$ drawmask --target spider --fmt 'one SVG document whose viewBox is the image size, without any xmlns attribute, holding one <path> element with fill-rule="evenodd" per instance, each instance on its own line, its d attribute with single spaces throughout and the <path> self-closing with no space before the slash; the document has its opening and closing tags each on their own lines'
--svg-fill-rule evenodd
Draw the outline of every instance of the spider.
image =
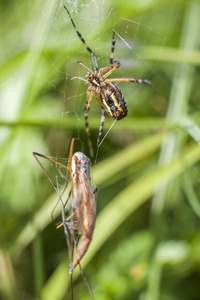
<svg viewBox="0 0 200 300">
<path fill-rule="evenodd" d="M 115 31 L 113 31 L 111 51 L 110 58 L 110 66 L 98 68 L 97 60 L 96 56 L 91 48 L 87 44 L 81 34 L 78 30 L 68 10 L 65 5 L 64 7 L 68 14 L 72 24 L 78 36 L 87 50 L 91 55 L 94 71 L 93 71 L 80 61 L 77 63 L 85 68 L 90 72 L 87 73 L 85 78 L 78 76 L 73 77 L 69 80 L 78 79 L 83 80 L 88 87 L 87 92 L 86 102 L 84 110 L 86 132 L 88 139 L 89 146 L 90 150 L 90 155 L 93 156 L 92 144 L 91 144 L 89 128 L 88 119 L 88 113 L 90 109 L 92 100 L 94 94 L 100 104 L 102 112 L 97 142 L 98 147 L 101 135 L 102 135 L 105 118 L 105 112 L 113 118 L 117 120 L 124 119 L 122 118 L 126 117 L 128 112 L 125 100 L 120 89 L 114 82 L 131 82 L 142 83 L 152 85 L 150 81 L 146 79 L 128 78 L 112 78 L 108 79 L 107 77 L 117 70 L 121 65 L 119 61 L 114 61 L 115 39 Z"/>
</svg>

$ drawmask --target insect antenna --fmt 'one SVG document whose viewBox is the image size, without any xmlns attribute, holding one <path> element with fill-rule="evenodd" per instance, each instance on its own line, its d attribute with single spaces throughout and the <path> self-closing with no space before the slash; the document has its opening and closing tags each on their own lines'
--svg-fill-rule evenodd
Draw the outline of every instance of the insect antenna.
<svg viewBox="0 0 200 300">
<path fill-rule="evenodd" d="M 91 300 L 95 300 L 94 299 L 91 288 L 88 281 L 86 276 L 81 266 L 81 264 L 79 261 L 79 268 L 85 284 L 88 290 Z"/>
</svg>

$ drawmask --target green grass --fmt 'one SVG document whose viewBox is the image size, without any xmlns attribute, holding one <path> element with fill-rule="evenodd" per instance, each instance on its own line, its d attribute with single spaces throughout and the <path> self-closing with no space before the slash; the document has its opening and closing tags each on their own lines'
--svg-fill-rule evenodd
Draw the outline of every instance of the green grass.
<svg viewBox="0 0 200 300">
<path fill-rule="evenodd" d="M 76 63 L 80 60 L 92 68 L 90 56 L 78 39 L 62 6 L 66 5 L 71 11 L 75 22 L 87 42 L 97 55 L 99 67 L 107 65 L 111 46 L 112 29 L 117 30 L 115 58 L 121 62 L 121 68 L 112 76 L 146 78 L 153 82 L 155 89 L 145 85 L 125 83 L 119 85 L 127 102 L 128 116 L 114 125 L 99 149 L 98 156 L 92 162 L 92 178 L 99 191 L 97 198 L 97 216 L 94 237 L 82 264 L 96 300 L 112 299 L 169 300 L 196 300 L 199 296 L 200 239 L 199 228 L 200 205 L 199 198 L 200 150 L 199 101 L 199 25 L 200 6 L 198 1 L 140 1 L 78 1 L 76 7 L 65 2 L 49 1 L 39 1 L 29 2 L 20 0 L 2 5 L 0 23 L 1 42 L 0 57 L 1 72 L 0 77 L 0 164 L 1 168 L 0 177 L 0 298 L 5 300 L 28 299 L 57 300 L 70 298 L 68 267 L 68 255 L 62 230 L 56 230 L 50 215 L 57 202 L 57 197 L 50 183 L 32 156 L 33 151 L 53 156 L 66 164 L 71 137 L 76 137 L 75 150 L 89 155 L 84 126 L 83 110 L 86 96 L 86 87 L 83 82 L 76 80 L 70 82 L 69 78 L 76 75 L 85 76 L 85 70 Z M 99 105 L 94 98 L 89 116 L 92 140 L 95 146 L 101 113 Z M 90 299 L 78 267 L 74 273 L 74 299 Z M 63 183 L 64 171 L 44 161 L 44 165 L 54 180 Z M 108 131 L 113 121 L 106 115 L 104 134 Z M 53 214 L 57 222 L 61 219 L 58 206 Z"/>
</svg>

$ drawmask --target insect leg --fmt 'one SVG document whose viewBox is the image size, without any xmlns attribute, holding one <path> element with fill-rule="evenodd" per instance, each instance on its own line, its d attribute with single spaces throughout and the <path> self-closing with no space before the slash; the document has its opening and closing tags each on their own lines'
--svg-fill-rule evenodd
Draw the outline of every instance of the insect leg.
<svg viewBox="0 0 200 300">
<path fill-rule="evenodd" d="M 91 288 L 84 272 L 81 266 L 80 262 L 79 261 L 79 265 L 80 271 L 81 273 L 87 288 L 90 295 L 91 300 L 94 300 Z"/>
<path fill-rule="evenodd" d="M 65 205 L 62 200 L 62 195 L 65 190 L 67 186 L 67 182 L 68 176 L 69 167 L 67 167 L 64 165 L 47 156 L 40 154 L 36 152 L 33 152 L 33 155 L 34 157 L 37 161 L 45 174 L 49 180 L 55 190 L 57 194 L 62 207 L 62 219 L 64 226 L 64 231 L 66 239 L 66 242 L 69 249 L 70 249 L 69 236 L 67 224 L 64 222 L 66 218 L 65 217 L 65 208 L 67 201 L 66 201 Z M 65 186 L 63 191 L 61 195 L 59 191 L 59 190 L 56 185 L 51 178 L 45 169 L 40 161 L 37 156 L 47 159 L 67 169 L 67 173 Z M 72 139 L 72 145 L 74 141 Z"/>
</svg>

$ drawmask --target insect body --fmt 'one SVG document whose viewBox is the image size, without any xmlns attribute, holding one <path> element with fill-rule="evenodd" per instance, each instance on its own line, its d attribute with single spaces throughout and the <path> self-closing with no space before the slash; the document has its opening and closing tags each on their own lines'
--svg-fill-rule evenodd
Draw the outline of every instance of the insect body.
<svg viewBox="0 0 200 300">
<path fill-rule="evenodd" d="M 62 206 L 62 225 L 63 225 L 67 243 L 69 250 L 71 262 L 71 266 L 70 273 L 72 274 L 74 268 L 78 265 L 85 254 L 91 242 L 95 225 L 96 214 L 96 210 L 95 197 L 98 191 L 97 187 L 93 193 L 91 185 L 90 173 L 91 161 L 85 154 L 81 152 L 77 152 L 73 154 L 74 139 L 72 139 L 69 158 L 68 167 L 47 156 L 34 152 L 33 153 L 34 156 L 53 186 L 57 193 Z M 39 160 L 38 156 L 49 160 L 57 164 L 66 169 L 67 169 L 66 184 L 62 193 L 60 194 L 59 190 L 46 171 Z M 78 235 L 78 241 L 82 236 L 82 239 L 78 248 L 74 262 L 73 261 L 73 256 L 74 240 L 75 232 L 73 231 L 77 231 Z M 62 200 L 64 192 L 66 188 L 68 180 L 68 175 L 70 172 L 70 178 L 73 182 L 68 196 L 65 202 Z M 65 214 L 65 210 L 67 202 L 69 201 L 70 197 L 72 197 L 72 207 L 73 213 L 66 219 Z M 71 244 L 69 240 L 69 234 L 71 234 Z M 70 221 L 70 227 L 68 225 Z M 59 228 L 60 226 L 56 227 Z"/>
<path fill-rule="evenodd" d="M 91 187 L 90 170 L 91 163 L 89 158 L 81 152 L 76 152 L 72 158 L 72 169 L 71 173 L 74 184 L 76 187 L 76 199 L 73 203 L 73 211 L 77 211 L 74 215 L 75 220 L 77 220 L 77 226 L 76 230 L 77 230 L 79 236 L 82 236 L 82 239 L 77 251 L 75 259 L 71 268 L 70 272 L 72 272 L 77 265 L 85 254 L 91 242 L 95 225 L 96 214 L 96 210 L 95 197 L 97 192 L 97 188 L 93 194 L 93 192 Z"/>
<path fill-rule="evenodd" d="M 93 71 L 81 62 L 77 62 L 84 67 L 89 71 L 85 78 L 78 76 L 73 77 L 70 79 L 79 79 L 85 81 L 86 85 L 88 85 L 87 91 L 86 104 L 84 110 L 86 131 L 88 138 L 91 156 L 93 156 L 92 145 L 90 139 L 88 120 L 88 113 L 90 109 L 92 101 L 93 95 L 94 95 L 100 104 L 102 109 L 102 113 L 98 136 L 97 141 L 97 147 L 99 144 L 100 138 L 103 131 L 103 127 L 105 119 L 105 112 L 112 117 L 117 120 L 119 120 L 127 116 L 127 110 L 126 103 L 122 94 L 120 90 L 114 82 L 131 82 L 142 83 L 152 85 L 150 81 L 146 79 L 128 78 L 112 78 L 108 79 L 107 77 L 117 70 L 120 66 L 120 62 L 112 60 L 114 56 L 115 42 L 115 31 L 113 31 L 111 52 L 110 57 L 110 66 L 99 68 L 98 67 L 96 56 L 91 48 L 87 44 L 81 34 L 78 30 L 74 22 L 68 9 L 64 5 L 64 7 L 68 14 L 72 24 L 78 36 L 84 45 L 87 50 L 91 55 L 94 71 Z"/>
</svg>

